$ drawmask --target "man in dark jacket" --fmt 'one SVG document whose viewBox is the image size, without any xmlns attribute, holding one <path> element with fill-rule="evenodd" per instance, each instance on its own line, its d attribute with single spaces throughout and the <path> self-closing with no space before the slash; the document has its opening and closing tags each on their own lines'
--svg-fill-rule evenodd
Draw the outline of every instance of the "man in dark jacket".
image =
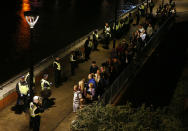
<svg viewBox="0 0 188 131">
<path fill-rule="evenodd" d="M 97 72 L 98 68 L 97 64 L 96 66 L 96 61 L 92 61 L 92 65 L 90 67 L 90 73 L 91 73 L 95 74 Z"/>
<path fill-rule="evenodd" d="M 56 57 L 54 63 L 53 61 L 54 75 L 55 85 L 56 89 L 60 84 L 61 82 L 61 67 L 60 58 L 58 57 Z"/>
<path fill-rule="evenodd" d="M 98 33 L 96 29 L 93 33 L 93 38 L 94 50 L 99 50 L 97 49 L 98 43 L 98 36 L 99 38 Z"/>
<path fill-rule="evenodd" d="M 25 80 L 25 76 L 22 76 L 20 80 L 16 85 L 16 91 L 18 95 L 17 102 L 17 107 L 18 105 L 21 110 L 22 111 L 26 111 L 27 108 L 29 103 L 28 103 L 30 95 L 30 92 L 28 84 Z"/>
<path fill-rule="evenodd" d="M 89 35 L 88 38 L 85 42 L 84 46 L 85 60 L 87 61 L 89 59 L 90 51 L 89 45 L 90 39 Z"/>
</svg>

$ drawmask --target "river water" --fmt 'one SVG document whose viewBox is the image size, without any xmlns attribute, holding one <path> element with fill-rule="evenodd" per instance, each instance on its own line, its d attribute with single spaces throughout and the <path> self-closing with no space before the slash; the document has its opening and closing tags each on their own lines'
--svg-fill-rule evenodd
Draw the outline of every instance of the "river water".
<svg viewBox="0 0 188 131">
<path fill-rule="evenodd" d="M 1 7 L 6 15 L 1 16 L 1 22 L 3 23 L 1 27 L 1 32 L 4 32 L 1 36 L 1 48 L 0 57 L 1 61 L 0 66 L 0 83 L 4 82 L 13 76 L 27 68 L 29 65 L 29 51 L 30 35 L 29 26 L 26 21 L 24 17 L 24 12 L 37 8 L 39 11 L 39 19 L 36 25 L 35 25 L 33 45 L 33 59 L 35 63 L 39 62 L 39 61 L 60 49 L 66 46 L 96 28 L 103 27 L 105 22 L 114 18 L 115 14 L 115 0 L 13 0 L 11 1 L 5 1 L 8 3 Z M 127 0 L 118 0 L 118 15 L 131 8 L 128 4 Z"/>
</svg>

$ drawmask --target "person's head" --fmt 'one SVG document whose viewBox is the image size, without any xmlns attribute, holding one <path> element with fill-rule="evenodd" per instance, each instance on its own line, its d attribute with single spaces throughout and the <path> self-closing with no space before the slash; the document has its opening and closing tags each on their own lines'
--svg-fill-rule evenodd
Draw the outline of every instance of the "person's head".
<svg viewBox="0 0 188 131">
<path fill-rule="evenodd" d="M 93 88 L 94 87 L 93 83 L 89 83 L 89 88 Z"/>
<path fill-rule="evenodd" d="M 92 61 L 92 66 L 96 66 L 96 61 Z"/>
<path fill-rule="evenodd" d="M 33 102 L 37 104 L 39 103 L 39 96 L 34 96 L 33 98 Z"/>
<path fill-rule="evenodd" d="M 98 68 L 97 73 L 98 74 L 100 74 L 100 70 Z"/>
<path fill-rule="evenodd" d="M 82 79 L 80 82 L 79 80 L 78 86 L 81 88 L 85 87 L 84 86 L 84 81 Z"/>
<path fill-rule="evenodd" d="M 21 76 L 20 81 L 23 82 L 25 81 L 25 76 Z"/>
<path fill-rule="evenodd" d="M 93 78 L 93 75 L 90 73 L 88 76 L 88 78 L 89 80 Z"/>
<path fill-rule="evenodd" d="M 73 90 L 75 91 L 78 91 L 78 85 L 74 85 L 73 89 L 74 88 Z"/>
<path fill-rule="evenodd" d="M 117 58 L 115 56 L 113 59 L 114 64 L 116 61 L 117 63 Z"/>
<path fill-rule="evenodd" d="M 90 36 L 88 36 L 88 40 L 90 40 Z"/>
<path fill-rule="evenodd" d="M 96 35 L 98 31 L 96 30 L 94 32 Z"/>
<path fill-rule="evenodd" d="M 55 60 L 59 61 L 61 59 L 58 57 L 56 57 Z"/>
<path fill-rule="evenodd" d="M 108 23 L 104 23 L 106 24 L 104 25 L 108 27 Z"/>
<path fill-rule="evenodd" d="M 43 77 L 43 79 L 47 80 L 48 78 L 48 74 L 44 74 Z"/>
</svg>

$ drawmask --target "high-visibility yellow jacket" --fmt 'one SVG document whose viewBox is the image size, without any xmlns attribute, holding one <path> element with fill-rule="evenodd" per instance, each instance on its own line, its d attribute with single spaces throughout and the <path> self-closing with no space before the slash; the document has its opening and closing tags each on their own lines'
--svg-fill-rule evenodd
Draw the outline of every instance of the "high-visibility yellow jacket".
<svg viewBox="0 0 188 131">
<path fill-rule="evenodd" d="M 50 86 L 50 84 L 47 80 L 43 79 L 41 81 L 41 85 L 42 91 L 45 89 L 51 89 Z"/>
<path fill-rule="evenodd" d="M 29 90 L 28 84 L 21 84 L 21 82 L 19 82 L 18 85 L 19 90 L 20 94 L 27 95 Z"/>
<path fill-rule="evenodd" d="M 32 102 L 30 104 L 30 110 L 29 108 L 30 116 L 33 117 L 40 116 L 42 114 L 40 113 L 35 113 L 35 111 L 36 111 L 38 107 Z"/>
<path fill-rule="evenodd" d="M 28 72 L 25 77 L 25 81 L 29 84 L 30 78 L 29 79 L 30 75 Z M 35 78 L 33 76 L 33 83 L 35 83 Z"/>
<path fill-rule="evenodd" d="M 61 70 L 61 64 L 59 62 L 55 61 L 54 62 L 53 64 L 55 65 L 56 63 L 57 67 L 57 70 Z"/>
</svg>

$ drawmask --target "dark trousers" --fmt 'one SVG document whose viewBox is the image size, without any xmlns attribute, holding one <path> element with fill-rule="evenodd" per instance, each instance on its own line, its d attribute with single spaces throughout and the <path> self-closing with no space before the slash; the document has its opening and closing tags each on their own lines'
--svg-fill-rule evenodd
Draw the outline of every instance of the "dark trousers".
<svg viewBox="0 0 188 131">
<path fill-rule="evenodd" d="M 88 49 L 88 57 L 90 60 L 90 56 L 92 49 L 90 46 Z"/>
<path fill-rule="evenodd" d="M 22 96 L 22 98 L 19 94 L 17 101 L 17 105 L 20 106 L 20 110 L 24 111 L 27 110 L 27 109 L 29 105 L 29 98 L 25 95 Z"/>
<path fill-rule="evenodd" d="M 84 51 L 85 55 L 85 60 L 88 60 L 89 58 L 89 49 L 87 48 L 85 48 L 85 53 Z"/>
<path fill-rule="evenodd" d="M 71 74 L 74 75 L 75 71 L 74 72 L 75 68 L 75 62 L 73 60 L 71 63 L 70 61 L 71 67 Z"/>
<path fill-rule="evenodd" d="M 43 99 L 42 103 L 42 107 L 45 109 L 47 109 L 50 105 L 49 100 L 50 102 L 49 98 L 51 95 L 51 90 L 44 89 L 46 90 L 41 91 L 41 95 Z"/>
<path fill-rule="evenodd" d="M 54 75 L 55 83 L 55 87 L 58 87 L 60 85 L 61 81 L 61 70 L 55 70 L 55 77 Z"/>
<path fill-rule="evenodd" d="M 150 7 L 150 13 L 151 15 L 153 11 L 153 7 Z"/>
<path fill-rule="evenodd" d="M 94 42 L 94 50 L 97 50 L 98 45 L 98 41 L 94 41 L 93 44 Z"/>
<path fill-rule="evenodd" d="M 104 48 L 107 49 L 109 48 L 108 45 L 109 47 L 110 37 L 111 36 L 107 35 L 105 37 L 105 43 Z"/>
<path fill-rule="evenodd" d="M 40 127 L 40 116 L 35 116 L 37 117 L 30 117 L 30 129 L 33 129 L 33 131 L 39 131 Z"/>
</svg>

